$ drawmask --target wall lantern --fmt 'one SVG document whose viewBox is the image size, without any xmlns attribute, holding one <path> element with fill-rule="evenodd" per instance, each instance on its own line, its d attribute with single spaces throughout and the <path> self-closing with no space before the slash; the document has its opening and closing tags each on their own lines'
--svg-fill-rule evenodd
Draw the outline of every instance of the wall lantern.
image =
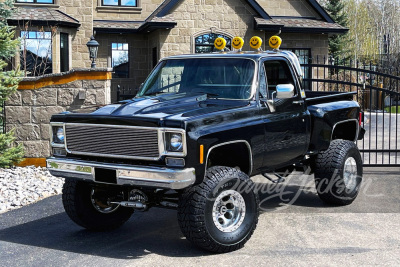
<svg viewBox="0 0 400 267">
<path fill-rule="evenodd" d="M 95 68 L 96 66 L 96 65 L 95 61 L 97 57 L 99 44 L 95 39 L 93 35 L 92 35 L 89 42 L 86 44 L 89 50 L 89 54 L 91 61 L 92 59 L 91 68 Z"/>
</svg>

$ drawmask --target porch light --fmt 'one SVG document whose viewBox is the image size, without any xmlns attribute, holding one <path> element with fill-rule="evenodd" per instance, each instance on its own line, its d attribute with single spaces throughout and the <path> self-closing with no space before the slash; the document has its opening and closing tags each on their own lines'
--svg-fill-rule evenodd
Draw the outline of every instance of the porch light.
<svg viewBox="0 0 400 267">
<path fill-rule="evenodd" d="M 89 54 L 91 61 L 92 59 L 91 68 L 95 68 L 96 66 L 96 65 L 95 61 L 97 57 L 99 44 L 95 39 L 93 35 L 92 35 L 89 42 L 86 44 L 89 50 Z"/>
</svg>

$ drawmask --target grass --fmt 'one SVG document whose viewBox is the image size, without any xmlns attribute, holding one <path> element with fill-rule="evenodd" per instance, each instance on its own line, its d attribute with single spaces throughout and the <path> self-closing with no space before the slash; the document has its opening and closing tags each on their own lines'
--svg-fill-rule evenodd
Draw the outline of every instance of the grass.
<svg viewBox="0 0 400 267">
<path fill-rule="evenodd" d="M 399 113 L 400 115 L 400 106 L 394 106 L 390 107 L 386 107 L 385 110 L 386 112 L 395 113 L 396 113 L 396 107 L 397 109 L 397 113 Z"/>
</svg>

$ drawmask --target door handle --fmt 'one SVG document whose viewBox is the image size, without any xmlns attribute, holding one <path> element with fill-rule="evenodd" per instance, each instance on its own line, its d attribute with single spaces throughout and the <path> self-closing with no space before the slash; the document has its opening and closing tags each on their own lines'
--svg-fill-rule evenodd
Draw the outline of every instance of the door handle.
<svg viewBox="0 0 400 267">
<path fill-rule="evenodd" d="M 304 104 L 304 100 L 297 100 L 293 101 L 293 104 L 303 105 Z"/>
</svg>

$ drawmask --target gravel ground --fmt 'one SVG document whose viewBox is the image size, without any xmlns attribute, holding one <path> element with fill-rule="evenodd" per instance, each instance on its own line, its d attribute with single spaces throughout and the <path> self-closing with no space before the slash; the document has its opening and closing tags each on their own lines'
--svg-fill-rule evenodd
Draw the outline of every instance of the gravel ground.
<svg viewBox="0 0 400 267">
<path fill-rule="evenodd" d="M 62 190 L 64 179 L 56 178 L 49 173 L 46 168 L 30 166 L 28 167 L 17 167 L 9 169 L 0 169 L 0 214 L 5 212 L 25 206 L 50 196 L 60 194 Z"/>
</svg>

